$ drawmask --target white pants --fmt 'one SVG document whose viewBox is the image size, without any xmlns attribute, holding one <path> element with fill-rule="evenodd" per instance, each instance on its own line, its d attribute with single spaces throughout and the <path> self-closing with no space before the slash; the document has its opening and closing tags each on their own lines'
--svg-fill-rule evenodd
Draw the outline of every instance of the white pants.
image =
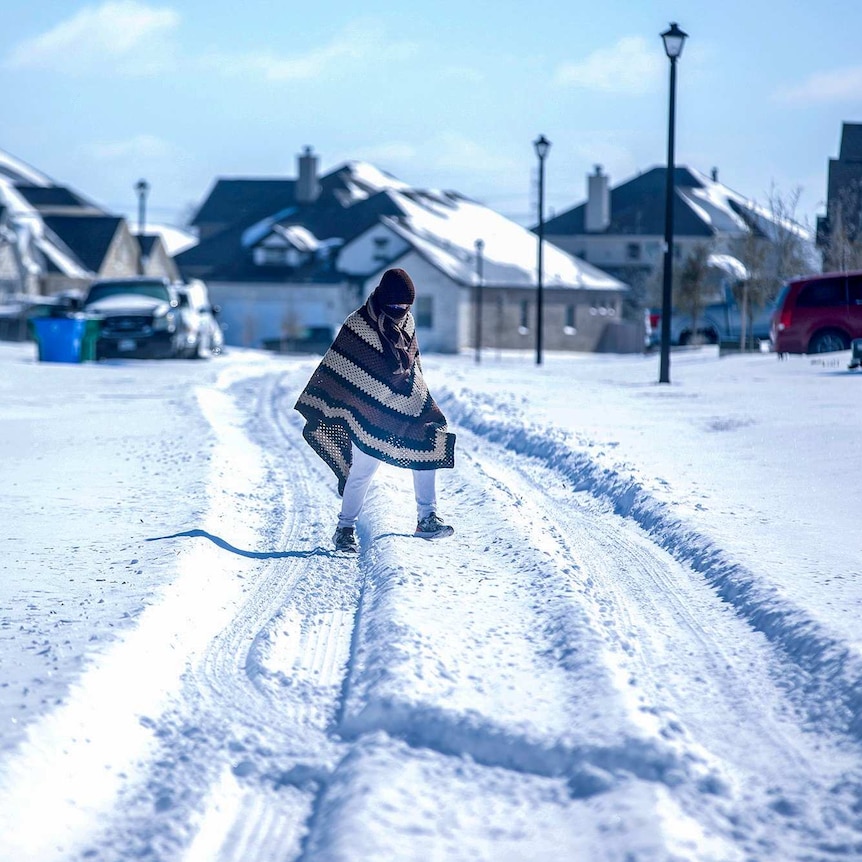
<svg viewBox="0 0 862 862">
<path fill-rule="evenodd" d="M 352 464 L 343 493 L 341 512 L 338 521 L 338 527 L 354 527 L 362 510 L 363 504 L 372 479 L 381 462 L 377 459 L 360 450 L 353 443 L 352 448 Z M 412 470 L 418 519 L 424 518 L 436 511 L 436 470 Z"/>
</svg>

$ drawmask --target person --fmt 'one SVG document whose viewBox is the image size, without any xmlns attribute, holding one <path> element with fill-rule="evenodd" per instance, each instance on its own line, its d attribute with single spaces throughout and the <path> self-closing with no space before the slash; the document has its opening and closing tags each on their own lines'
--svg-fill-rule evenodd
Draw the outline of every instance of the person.
<svg viewBox="0 0 862 862">
<path fill-rule="evenodd" d="M 448 430 L 446 419 L 429 392 L 423 376 L 414 320 L 410 310 L 415 298 L 415 285 L 406 271 L 398 268 L 386 270 L 365 304 L 349 315 L 294 406 L 306 420 L 302 436 L 337 476 L 342 505 L 333 539 L 337 551 L 357 551 L 355 527 L 373 477 L 381 462 L 412 470 L 417 512 L 416 536 L 432 539 L 453 535 L 454 530 L 437 516 L 436 470 L 454 467 L 455 435 Z"/>
</svg>

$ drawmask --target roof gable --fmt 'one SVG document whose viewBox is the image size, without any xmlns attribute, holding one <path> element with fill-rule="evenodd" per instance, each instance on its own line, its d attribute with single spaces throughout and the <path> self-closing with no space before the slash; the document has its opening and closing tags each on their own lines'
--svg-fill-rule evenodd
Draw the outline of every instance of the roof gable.
<svg viewBox="0 0 862 862">
<path fill-rule="evenodd" d="M 93 214 L 105 214 L 103 210 L 65 186 L 48 186 L 30 185 L 18 183 L 16 188 L 26 201 L 38 210 L 44 212 L 61 209 L 66 210 L 85 210 Z"/>
<path fill-rule="evenodd" d="M 219 179 L 192 219 L 191 224 L 198 227 L 211 224 L 227 226 L 242 223 L 246 224 L 294 204 L 295 200 L 295 181 L 278 179 Z"/>
<path fill-rule="evenodd" d="M 76 215 L 78 216 L 45 216 L 44 221 L 46 227 L 60 238 L 66 246 L 70 248 L 87 269 L 95 273 L 99 272 L 116 234 L 124 221 L 121 217 L 107 216 Z"/>
</svg>

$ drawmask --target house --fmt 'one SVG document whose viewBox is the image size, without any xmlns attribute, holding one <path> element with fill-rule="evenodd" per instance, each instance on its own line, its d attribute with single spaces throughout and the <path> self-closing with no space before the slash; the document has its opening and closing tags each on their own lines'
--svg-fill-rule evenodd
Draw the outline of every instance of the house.
<svg viewBox="0 0 862 862">
<path fill-rule="evenodd" d="M 155 232 L 135 235 L 138 245 L 139 262 L 141 274 L 156 277 L 166 277 L 173 281 L 181 281 L 179 269 L 170 253 L 162 234 Z"/>
<path fill-rule="evenodd" d="M 146 240 L 146 252 L 133 235 L 125 218 L 107 212 L 75 191 L 58 184 L 49 177 L 7 153 L 0 151 L 0 292 L 11 294 L 49 295 L 86 289 L 95 278 L 130 276 L 142 273 L 175 277 L 178 273 L 159 236 Z"/>
<path fill-rule="evenodd" d="M 843 271 L 862 267 L 862 123 L 843 123 L 838 159 L 828 160 L 826 215 L 817 219 L 817 244 L 823 255 L 823 271 Z"/>
<path fill-rule="evenodd" d="M 612 188 L 608 177 L 597 164 L 593 174 L 587 177 L 587 201 L 546 221 L 543 234 L 551 242 L 630 284 L 634 300 L 644 303 L 650 282 L 657 283 L 663 266 L 667 167 L 654 167 Z M 678 166 L 674 169 L 673 258 L 681 264 L 698 244 L 709 243 L 714 253 L 724 261 L 733 256 L 734 242 L 752 234 L 777 243 L 783 235 L 798 237 L 809 267 L 817 268 L 818 260 L 811 232 L 783 215 L 746 198 L 719 182 L 717 169 L 708 176 L 690 167 Z M 737 269 L 738 260 L 730 269 Z"/>
<path fill-rule="evenodd" d="M 416 189 L 368 163 L 353 160 L 321 176 L 317 158 L 308 147 L 298 158 L 297 179 L 218 179 L 192 220 L 200 235 L 199 243 L 176 257 L 183 276 L 207 281 L 213 302 L 220 305 L 227 342 L 237 345 L 319 350 L 326 346 L 346 316 L 370 294 L 385 269 L 396 265 L 410 272 L 420 291 L 414 310 L 423 351 L 455 352 L 476 343 L 476 311 L 481 301 L 483 347 L 528 348 L 534 343 L 537 294 L 537 243 L 533 233 L 457 192 Z M 621 310 L 626 284 L 546 243 L 543 268 L 544 342 L 548 349 L 593 350 L 603 344 L 623 344 Z M 639 335 L 628 333 L 633 345 Z"/>
</svg>

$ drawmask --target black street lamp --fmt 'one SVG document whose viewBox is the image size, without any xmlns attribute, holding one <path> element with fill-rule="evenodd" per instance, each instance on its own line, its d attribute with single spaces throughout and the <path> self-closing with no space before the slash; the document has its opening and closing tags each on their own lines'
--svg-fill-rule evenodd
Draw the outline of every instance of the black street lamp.
<svg viewBox="0 0 862 862">
<path fill-rule="evenodd" d="M 660 352 L 660 383 L 670 383 L 670 346 L 672 303 L 673 222 L 674 185 L 674 144 L 675 122 L 676 80 L 676 61 L 681 55 L 687 34 L 680 29 L 676 23 L 671 23 L 670 29 L 661 34 L 664 44 L 665 51 L 670 62 L 669 112 L 666 190 L 665 237 Z"/>
<path fill-rule="evenodd" d="M 146 221 L 146 198 L 150 188 L 149 184 L 145 179 L 141 179 L 136 183 L 134 188 L 138 195 L 139 202 L 138 215 L 138 232 L 141 236 L 144 234 Z"/>
<path fill-rule="evenodd" d="M 148 183 L 145 179 L 141 179 L 135 184 L 134 188 L 138 195 L 138 244 L 140 252 L 139 256 L 138 267 L 139 274 L 144 274 L 146 261 L 144 256 L 142 243 L 145 230 L 146 218 L 146 198 L 150 187 Z"/>
<path fill-rule="evenodd" d="M 539 161 L 538 206 L 538 241 L 537 264 L 537 309 L 536 332 L 536 365 L 542 364 L 543 320 L 543 252 L 544 230 L 544 163 L 551 144 L 542 134 L 533 144 Z"/>
<path fill-rule="evenodd" d="M 476 316 L 475 323 L 475 360 L 478 365 L 481 361 L 482 323 L 483 291 L 484 278 L 483 273 L 483 257 L 484 241 L 480 239 L 475 240 L 476 258 L 476 308 L 475 312 Z"/>
</svg>

